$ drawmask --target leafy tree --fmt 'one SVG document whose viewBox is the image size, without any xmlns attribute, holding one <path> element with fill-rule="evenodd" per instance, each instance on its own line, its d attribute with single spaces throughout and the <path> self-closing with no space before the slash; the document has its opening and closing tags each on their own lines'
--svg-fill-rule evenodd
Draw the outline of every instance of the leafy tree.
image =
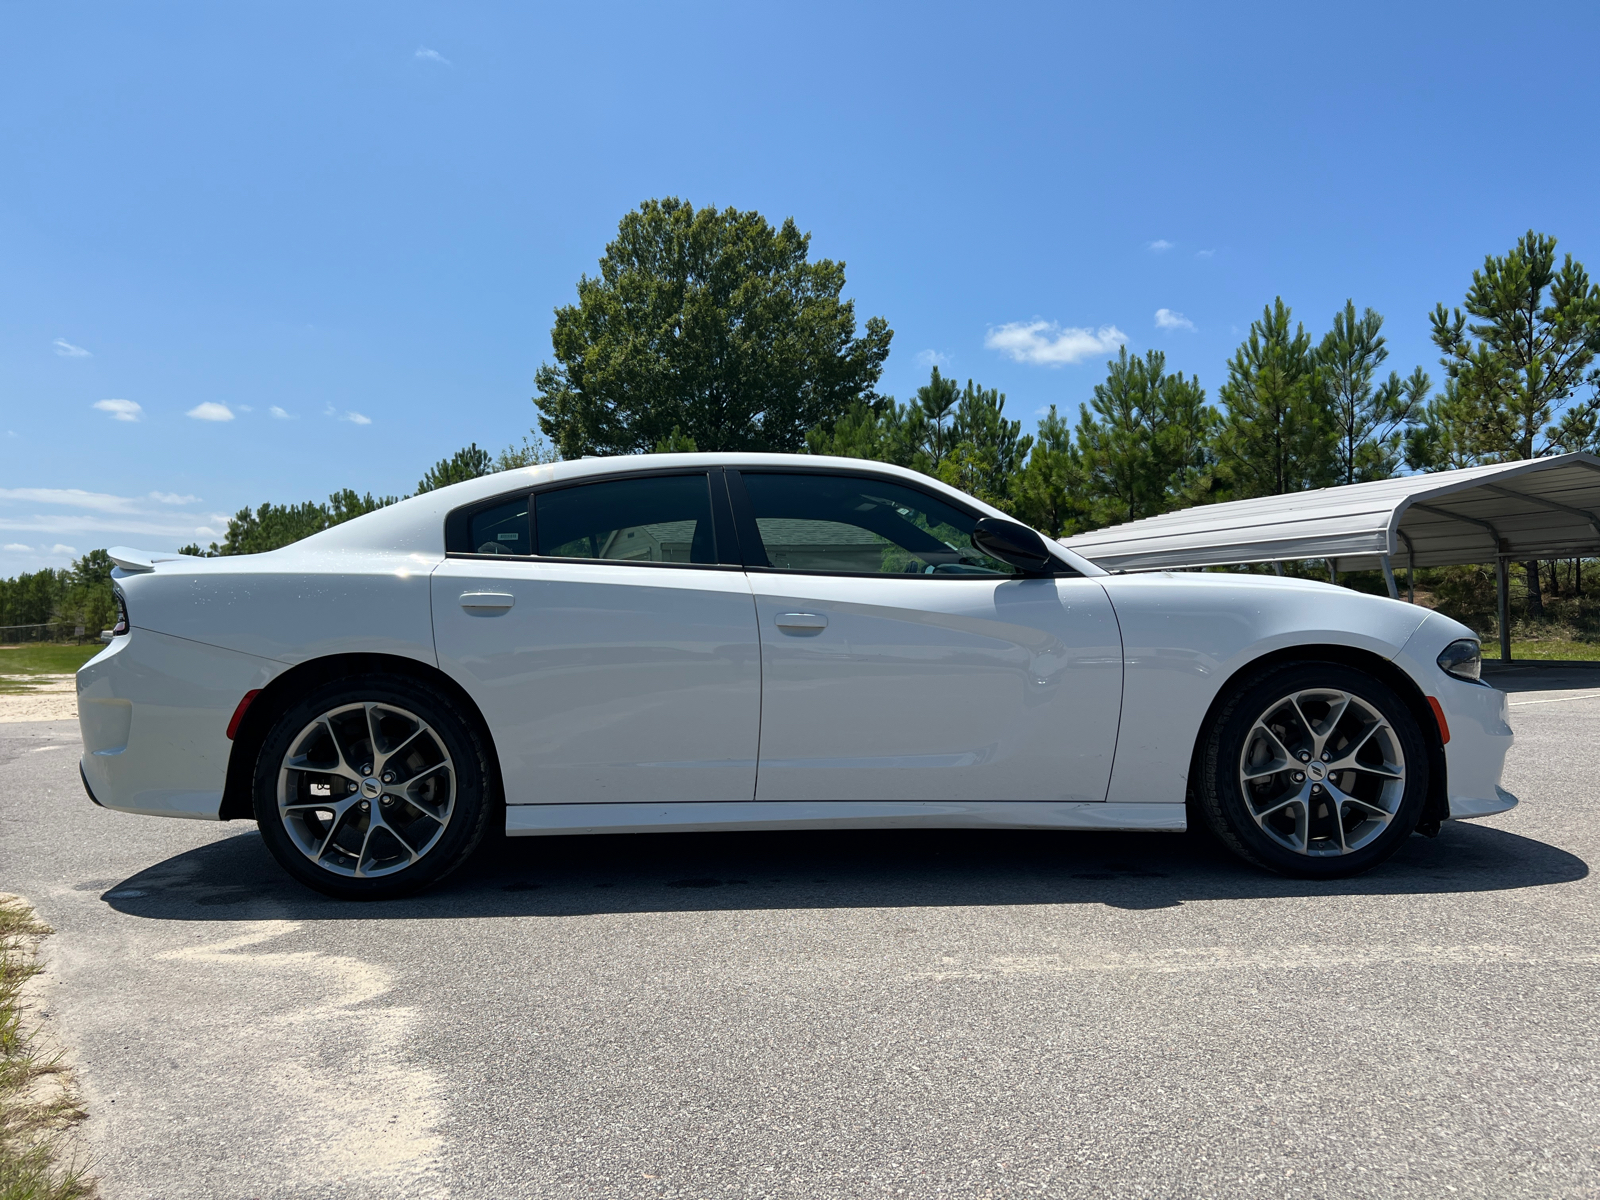
<svg viewBox="0 0 1600 1200">
<path fill-rule="evenodd" d="M 1378 369 L 1388 357 L 1380 314 L 1368 307 L 1358 318 L 1352 301 L 1348 300 L 1316 351 L 1326 408 L 1335 433 L 1335 481 L 1346 484 L 1392 477 L 1402 458 L 1406 426 L 1420 415 L 1432 382 L 1420 367 L 1405 381 L 1392 371 L 1385 382 L 1375 384 Z"/>
<path fill-rule="evenodd" d="M 677 199 L 649 201 L 624 217 L 593 278 L 586 275 L 578 282 L 578 304 L 558 308 L 551 338 L 556 365 L 543 364 L 536 375 L 541 428 L 563 456 L 650 451 L 677 430 L 704 450 L 796 451 L 814 426 L 831 426 L 858 401 L 872 402 L 893 333 L 882 318 L 871 318 L 858 338 L 853 302 L 841 300 L 845 265 L 828 259 L 808 261 L 809 239 L 789 218 L 776 230 L 758 213 L 695 207 Z"/>
<path fill-rule="evenodd" d="M 1282 494 L 1325 485 L 1333 481 L 1333 432 L 1327 415 L 1310 338 L 1298 323 L 1291 328 L 1292 311 L 1278 297 L 1252 325 L 1246 342 L 1237 350 L 1228 367 L 1228 380 L 1218 391 L 1227 409 L 1218 443 L 1219 470 L 1234 498 Z"/>
<path fill-rule="evenodd" d="M 1117 359 L 1108 363 L 1107 381 L 1095 387 L 1091 405 L 1080 406 L 1077 440 L 1094 522 L 1104 524 L 1135 520 L 1194 503 L 1209 491 L 1212 479 L 1211 445 L 1217 422 L 1216 411 L 1205 403 L 1205 393 L 1196 379 L 1166 374 L 1164 353 L 1151 349 L 1142 360 L 1122 348 Z"/>
<path fill-rule="evenodd" d="M 492 468 L 494 472 L 500 472 L 559 461 L 560 457 L 541 436 L 535 434 L 532 440 L 525 436 L 520 446 L 514 445 L 503 449 L 496 458 Z"/>
<path fill-rule="evenodd" d="M 307 502 L 297 505 L 276 505 L 267 502 L 254 510 L 246 507 L 230 518 L 222 546 L 212 542 L 208 551 L 201 551 L 197 545 L 184 546 L 179 552 L 209 557 L 261 553 L 286 546 L 325 529 L 397 502 L 396 496 L 375 497 L 370 493 L 363 495 L 347 488 L 332 494 L 326 503 Z"/>
<path fill-rule="evenodd" d="M 1431 315 L 1432 335 L 1448 378 L 1456 384 L 1449 434 L 1480 461 L 1531 459 L 1592 438 L 1596 406 L 1600 406 L 1600 372 L 1593 364 L 1600 347 L 1600 286 L 1591 282 L 1583 266 L 1567 254 L 1558 270 L 1555 264 L 1556 239 L 1529 230 L 1506 256 L 1487 256 L 1483 268 L 1474 272 L 1462 311 L 1438 304 Z M 1527 562 L 1529 615 L 1544 615 L 1537 563 Z M 1585 384 L 1597 393 L 1586 405 L 1566 413 L 1560 425 L 1552 428 L 1550 422 Z"/>
<path fill-rule="evenodd" d="M 652 452 L 659 453 L 692 453 L 697 452 L 698 448 L 694 440 L 683 433 L 681 429 L 675 425 L 670 434 L 655 445 Z"/>
<path fill-rule="evenodd" d="M 495 463 L 489 452 L 479 449 L 474 442 L 447 458 L 442 459 L 424 475 L 417 485 L 416 493 L 420 494 L 490 474 L 495 470 Z"/>
</svg>

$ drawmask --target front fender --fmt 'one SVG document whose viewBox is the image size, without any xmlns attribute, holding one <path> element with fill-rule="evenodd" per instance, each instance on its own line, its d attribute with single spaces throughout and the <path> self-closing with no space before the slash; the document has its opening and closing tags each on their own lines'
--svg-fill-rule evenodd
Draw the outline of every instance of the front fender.
<svg viewBox="0 0 1600 1200">
<path fill-rule="evenodd" d="M 1229 680 L 1258 660 L 1300 646 L 1339 646 L 1393 660 L 1428 614 L 1414 606 L 1311 581 L 1214 574 L 1155 573 L 1102 578 L 1117 615 L 1124 643 L 1124 705 L 1108 801 L 1184 803 L 1192 754 L 1206 713 Z"/>
</svg>

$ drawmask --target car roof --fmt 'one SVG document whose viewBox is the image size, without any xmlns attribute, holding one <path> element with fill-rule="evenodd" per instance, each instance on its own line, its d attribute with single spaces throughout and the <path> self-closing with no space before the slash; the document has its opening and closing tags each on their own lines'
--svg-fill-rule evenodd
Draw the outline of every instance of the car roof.
<svg viewBox="0 0 1600 1200">
<path fill-rule="evenodd" d="M 744 452 L 700 452 L 579 458 L 496 473 L 424 493 L 318 533 L 293 546 L 314 552 L 361 550 L 394 553 L 444 554 L 444 519 L 452 509 L 549 484 L 584 481 L 648 471 L 718 467 L 746 469 L 777 468 L 863 472 L 901 480 L 1002 519 L 1016 520 L 1005 512 L 924 474 L 891 464 L 853 458 L 815 455 Z M 1106 573 L 1100 568 L 1047 538 L 1050 549 L 1087 576 Z"/>
</svg>

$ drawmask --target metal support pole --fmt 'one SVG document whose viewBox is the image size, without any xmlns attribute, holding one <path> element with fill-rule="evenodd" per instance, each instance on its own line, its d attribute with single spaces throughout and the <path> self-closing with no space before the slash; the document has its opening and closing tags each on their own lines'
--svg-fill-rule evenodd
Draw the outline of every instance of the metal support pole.
<svg viewBox="0 0 1600 1200">
<path fill-rule="evenodd" d="M 1502 662 L 1508 663 L 1512 662 L 1509 621 L 1509 582 L 1508 559 L 1502 555 L 1496 559 L 1497 612 L 1500 642 L 1500 657 Z"/>
<path fill-rule="evenodd" d="M 1408 560 L 1407 573 L 1408 603 L 1415 604 L 1414 573 L 1414 567 Z"/>
<path fill-rule="evenodd" d="M 1335 585 L 1339 583 L 1337 564 L 1335 559 L 1331 558 L 1327 560 L 1329 572 L 1329 582 Z"/>
<path fill-rule="evenodd" d="M 1384 554 L 1380 559 L 1381 567 L 1387 591 L 1390 598 L 1398 599 L 1398 591 L 1394 575 L 1390 556 Z"/>
<path fill-rule="evenodd" d="M 1281 577 L 1284 575 L 1283 568 L 1281 562 L 1275 561 L 1271 563 L 1271 565 L 1275 575 Z"/>
</svg>

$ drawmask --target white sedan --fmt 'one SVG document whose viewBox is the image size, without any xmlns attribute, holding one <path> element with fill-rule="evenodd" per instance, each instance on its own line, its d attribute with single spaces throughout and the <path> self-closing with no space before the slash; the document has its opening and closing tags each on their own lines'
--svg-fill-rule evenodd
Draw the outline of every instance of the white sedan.
<svg viewBox="0 0 1600 1200">
<path fill-rule="evenodd" d="M 465 861 L 493 821 L 512 836 L 667 830 L 929 827 L 1182 831 L 1192 813 L 1249 862 L 1287 874 L 1328 878 L 1372 868 L 1415 831 L 1506 810 L 1517 801 L 1497 785 L 1512 737 L 1503 694 L 1479 681 L 1479 645 L 1468 628 L 1429 610 L 1313 582 L 1215 573 L 1112 575 L 967 495 L 911 471 L 852 459 L 779 455 L 690 454 L 580 460 L 497 474 L 418 496 L 265 555 L 205 559 L 114 549 L 120 620 L 109 646 L 78 673 L 83 779 L 93 801 L 116 811 L 216 820 L 255 819 L 270 851 L 296 879 L 335 896 L 389 897 L 432 883 Z"/>
</svg>

